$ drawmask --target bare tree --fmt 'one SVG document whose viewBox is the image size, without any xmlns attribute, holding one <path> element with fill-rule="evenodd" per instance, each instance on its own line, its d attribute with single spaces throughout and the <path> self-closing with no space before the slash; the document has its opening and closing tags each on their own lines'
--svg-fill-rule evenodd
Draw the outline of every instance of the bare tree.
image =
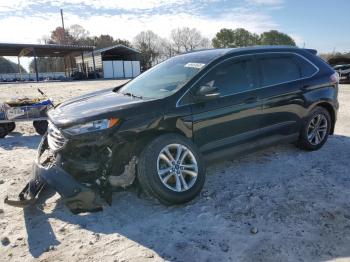
<svg viewBox="0 0 350 262">
<path fill-rule="evenodd" d="M 56 29 L 51 32 L 51 35 L 48 43 L 51 44 L 70 44 L 74 43 L 74 38 L 70 35 L 68 31 L 63 29 L 62 27 L 57 27 Z"/>
<path fill-rule="evenodd" d="M 174 56 L 176 53 L 174 49 L 174 47 L 173 43 L 168 40 L 169 39 L 163 38 L 162 38 L 160 43 L 161 45 L 160 52 L 161 50 L 160 58 L 163 60 L 167 59 Z"/>
<path fill-rule="evenodd" d="M 182 30 L 179 28 L 175 29 L 174 29 L 171 31 L 170 38 L 174 47 L 174 50 L 177 54 L 181 52 L 182 48 Z"/>
<path fill-rule="evenodd" d="M 162 39 L 156 34 L 152 31 L 148 30 L 149 31 L 143 31 L 136 35 L 133 42 L 134 42 L 134 47 L 140 50 L 142 55 L 141 65 L 144 70 L 149 68 L 160 61 L 162 52 Z"/>
<path fill-rule="evenodd" d="M 184 28 L 179 28 L 171 30 L 170 38 L 174 47 L 174 50 L 176 53 L 187 52 L 195 49 L 208 48 L 210 47 L 210 40 L 207 38 L 203 37 L 201 33 L 196 29 L 195 28 L 183 27 Z"/>
<path fill-rule="evenodd" d="M 79 41 L 81 39 L 86 39 L 89 35 L 90 33 L 85 28 L 78 24 L 73 24 L 75 25 L 71 25 L 68 30 L 69 34 L 77 41 Z"/>
</svg>

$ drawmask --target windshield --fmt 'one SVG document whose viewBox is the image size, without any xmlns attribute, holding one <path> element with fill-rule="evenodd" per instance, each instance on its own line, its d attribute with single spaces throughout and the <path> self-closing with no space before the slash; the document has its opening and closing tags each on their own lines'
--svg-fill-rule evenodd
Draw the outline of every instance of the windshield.
<svg viewBox="0 0 350 262">
<path fill-rule="evenodd" d="M 208 52 L 196 52 L 177 56 L 169 59 L 155 66 L 128 83 L 117 92 L 120 93 L 132 96 L 148 99 L 157 99 L 169 96 L 179 90 L 182 86 L 202 69 L 211 61 L 218 56 L 218 52 L 206 51 Z"/>
</svg>

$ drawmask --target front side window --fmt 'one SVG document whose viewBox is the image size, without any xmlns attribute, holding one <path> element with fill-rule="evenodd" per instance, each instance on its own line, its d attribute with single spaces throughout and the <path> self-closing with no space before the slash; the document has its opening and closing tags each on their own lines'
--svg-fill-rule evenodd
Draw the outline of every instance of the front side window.
<svg viewBox="0 0 350 262">
<path fill-rule="evenodd" d="M 233 59 L 222 63 L 214 68 L 200 81 L 199 86 L 206 85 L 210 85 L 216 87 L 220 93 L 221 97 L 251 90 L 256 88 L 255 81 L 254 67 L 253 60 L 249 58 L 242 58 L 240 59 Z"/>
</svg>

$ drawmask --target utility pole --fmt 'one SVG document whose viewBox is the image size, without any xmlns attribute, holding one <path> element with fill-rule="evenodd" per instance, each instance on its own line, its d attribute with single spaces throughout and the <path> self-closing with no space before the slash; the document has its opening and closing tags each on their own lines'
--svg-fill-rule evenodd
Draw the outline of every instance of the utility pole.
<svg viewBox="0 0 350 262">
<path fill-rule="evenodd" d="M 64 21 L 63 13 L 63 9 L 60 9 L 61 17 L 63 31 L 65 32 Z"/>
<path fill-rule="evenodd" d="M 61 19 L 62 26 L 63 32 L 63 44 L 67 44 L 66 41 L 66 35 L 64 23 L 63 9 L 60 9 Z M 66 64 L 67 56 L 64 56 L 63 58 L 64 62 L 65 72 L 65 76 L 67 76 L 67 72 L 66 71 L 67 69 Z M 71 66 L 71 60 L 70 62 L 70 68 Z M 70 75 L 69 72 L 68 74 Z M 62 44 L 61 42 L 60 44 Z"/>
</svg>

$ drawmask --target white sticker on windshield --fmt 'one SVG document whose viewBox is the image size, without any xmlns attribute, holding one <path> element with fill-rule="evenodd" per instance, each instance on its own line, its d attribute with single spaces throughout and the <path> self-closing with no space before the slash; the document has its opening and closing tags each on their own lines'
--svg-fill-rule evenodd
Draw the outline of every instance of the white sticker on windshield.
<svg viewBox="0 0 350 262">
<path fill-rule="evenodd" d="M 187 67 L 200 69 L 204 66 L 206 65 L 202 63 L 188 63 L 183 67 Z"/>
</svg>

